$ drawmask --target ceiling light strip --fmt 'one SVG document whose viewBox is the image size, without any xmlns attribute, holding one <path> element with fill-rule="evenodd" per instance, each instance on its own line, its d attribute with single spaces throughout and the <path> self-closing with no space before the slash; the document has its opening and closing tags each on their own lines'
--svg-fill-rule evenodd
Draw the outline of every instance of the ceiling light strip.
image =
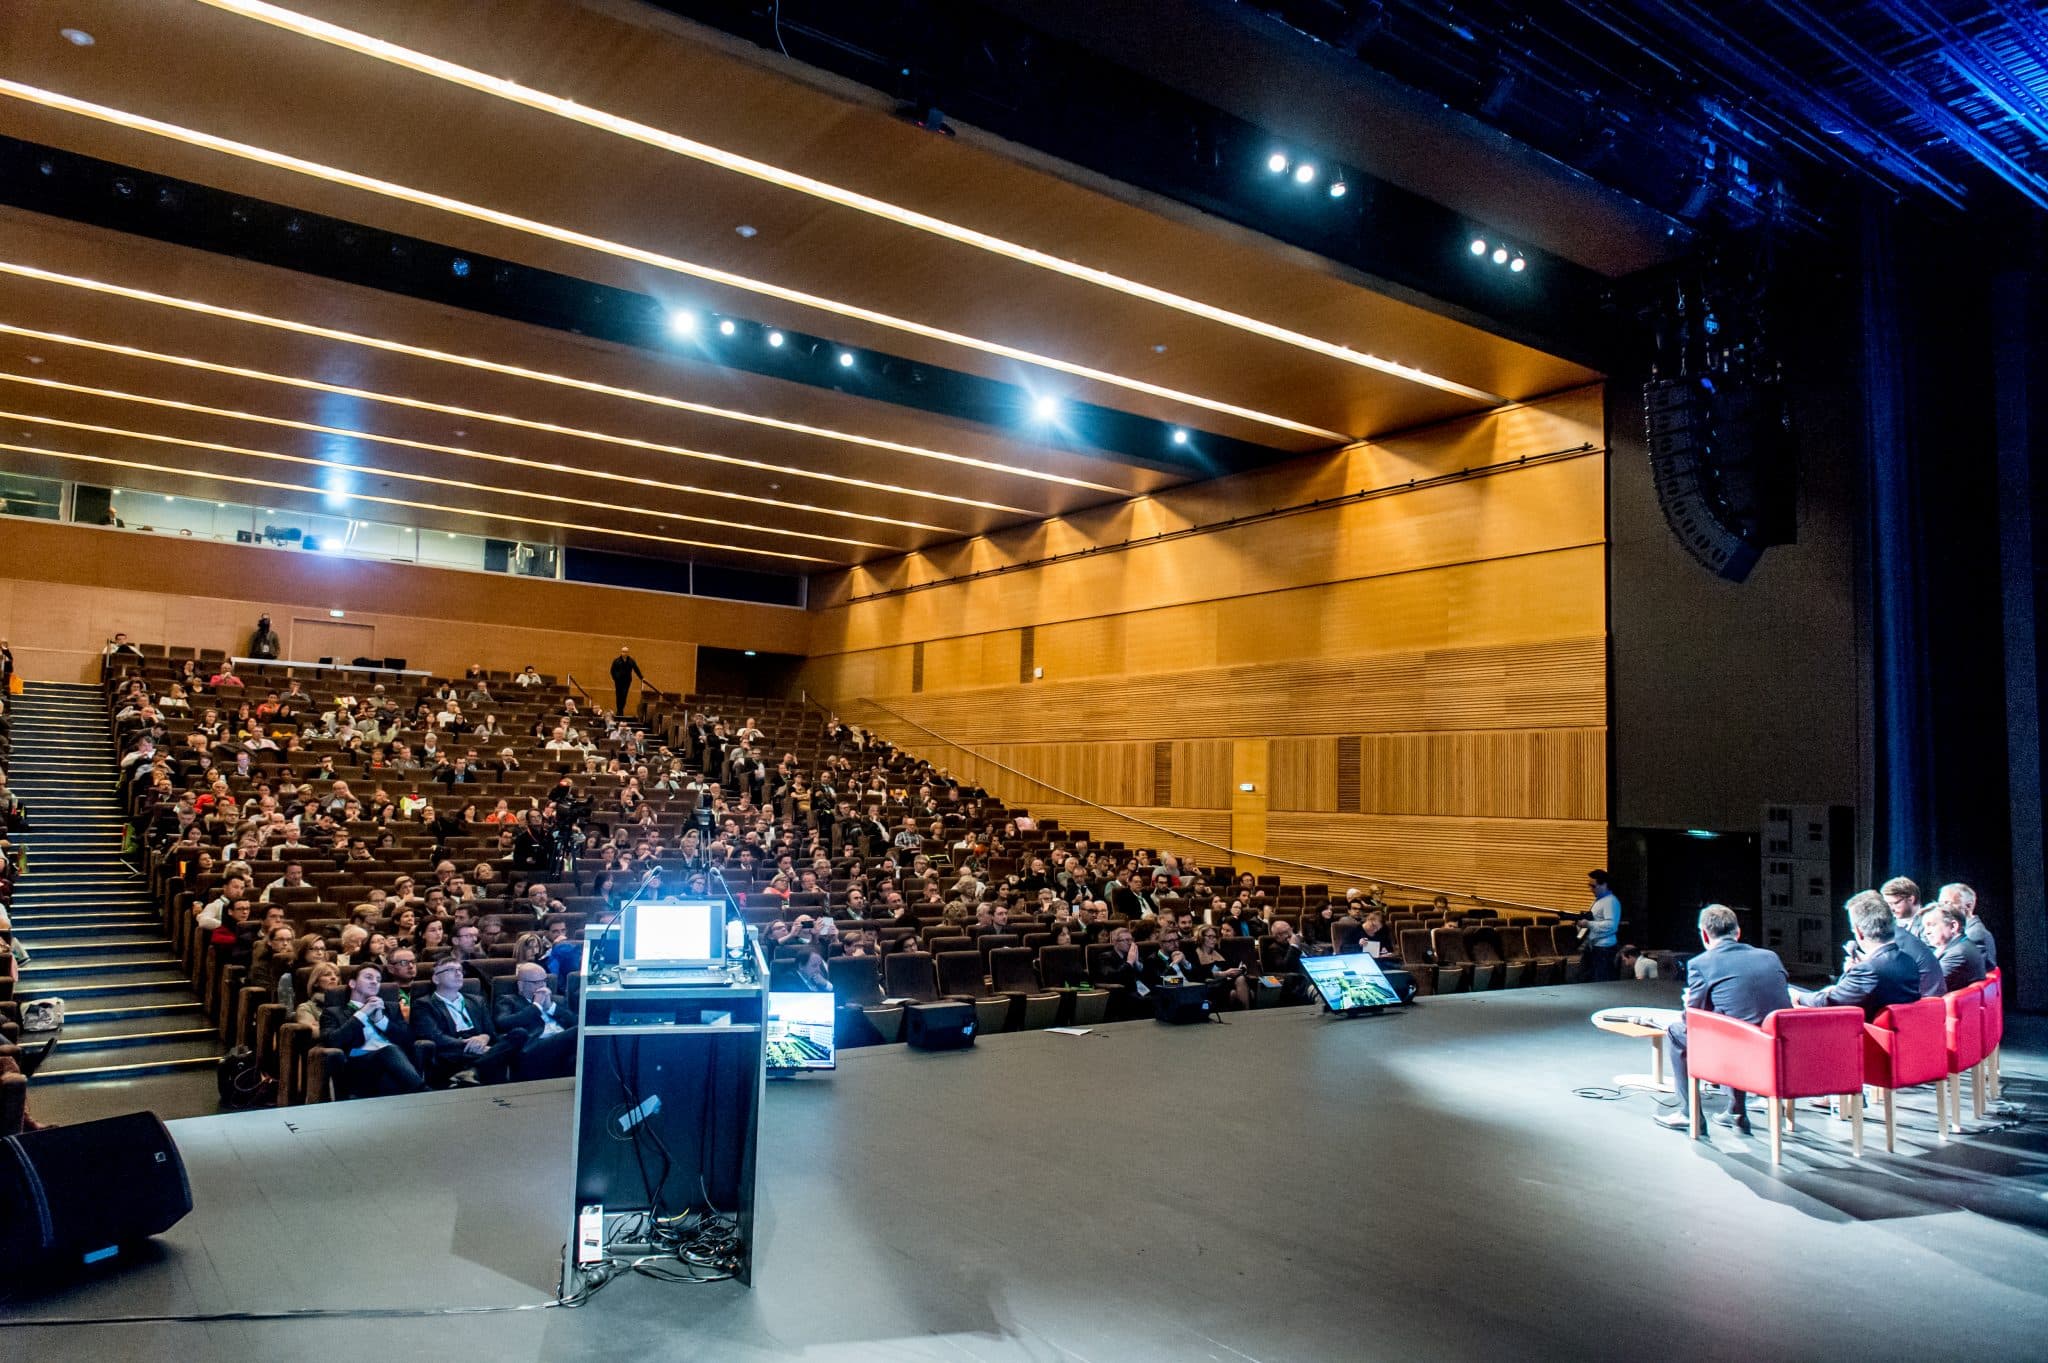
<svg viewBox="0 0 2048 1363">
<path fill-rule="evenodd" d="M 208 5 L 446 82 L 996 255 L 1286 345 L 1442 391 L 1496 403 L 1505 399 L 1422 370 L 1077 262 L 588 106 L 259 0 L 201 0 Z"/>
<path fill-rule="evenodd" d="M 329 383 L 1 323 L 0 332 L 284 385 L 663 453 L 780 475 L 1027 516 L 1044 515 L 1042 511 L 722 454 Z M 204 304 L 0 261 L 0 272 L 184 310 L 271 325 L 293 332 L 311 332 L 409 356 L 495 372 L 511 369 L 493 362 L 426 351 L 373 337 L 334 332 L 283 319 L 266 319 Z M 511 371 L 511 376 L 580 389 L 605 388 L 582 380 L 530 371 Z M 689 407 L 680 401 L 621 389 L 614 392 L 662 406 Z M 917 522 L 900 522 L 846 510 L 845 516 L 928 528 Z"/>
<path fill-rule="evenodd" d="M 374 433 L 263 414 L 14 373 L 0 369 L 0 381 L 195 414 L 460 457 L 554 473 L 627 484 L 669 493 L 730 499 L 784 510 L 821 515 L 852 515 L 838 509 L 784 501 L 541 460 Z M 896 526 L 950 533 L 943 527 L 879 517 L 863 517 Z M 705 523 L 784 534 L 764 527 L 704 517 L 687 517 Z M 870 542 L 817 535 L 821 539 L 873 547 Z M 0 334 L 17 330 L 0 323 Z"/>
<path fill-rule="evenodd" d="M 51 416 L 0 410 L 0 421 L 16 421 L 152 443 L 204 450 L 348 473 L 370 479 L 393 478 L 457 490 L 526 499 L 663 520 L 675 520 L 762 535 L 774 535 L 859 548 L 899 550 L 900 546 L 793 530 L 780 529 L 613 502 L 576 498 L 526 489 L 499 486 L 359 464 L 85 422 Z M 325 488 L 324 495 L 343 497 L 357 496 L 353 488 Z"/>
<path fill-rule="evenodd" d="M 1334 442 L 1347 442 L 1353 437 L 1256 410 L 1097 369 L 708 266 L 299 158 L 10 80 L 0 79 L 0 94 L 260 164 L 643 265 L 916 336 Z M 1099 487 L 1066 477 L 933 451 L 917 450 L 921 455 L 971 464 L 1009 475 Z M 1499 400 L 1474 390 L 1472 395 L 1491 402 Z"/>
<path fill-rule="evenodd" d="M 451 515 L 467 519 L 536 526 L 805 563 L 836 563 L 816 556 L 687 539 L 615 528 L 516 516 L 507 516 L 374 494 L 349 493 L 350 500 Z M 208 472 L 0 441 L 0 451 L 148 472 L 189 480 L 195 478 L 319 497 L 331 496 L 325 489 L 219 472 Z"/>
</svg>

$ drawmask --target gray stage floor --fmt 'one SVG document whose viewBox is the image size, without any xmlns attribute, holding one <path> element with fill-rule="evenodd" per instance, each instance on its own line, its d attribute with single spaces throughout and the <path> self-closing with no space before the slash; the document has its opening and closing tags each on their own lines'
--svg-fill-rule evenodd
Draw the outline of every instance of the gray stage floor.
<svg viewBox="0 0 2048 1363">
<path fill-rule="evenodd" d="M 835 1076 L 772 1087 L 762 1126 L 761 1222 L 754 1289 L 618 1280 L 582 1309 L 396 1319 L 40 1327 L 0 1330 L 0 1360 L 362 1358 L 817 1360 L 1201 1360 L 1678 1359 L 2041 1358 L 2048 1311 L 2048 1157 L 2039 1026 L 2017 1029 L 2007 1051 L 2007 1098 L 2020 1113 L 1938 1148 L 1927 1102 L 1913 1102 L 1899 1155 L 1849 1158 L 1846 1128 L 1809 1114 L 1776 1172 L 1765 1143 L 1722 1131 L 1710 1146 L 1653 1127 L 1650 1096 L 1591 1102 L 1571 1091 L 1646 1066 L 1645 1046 L 1589 1027 L 1591 1009 L 1624 1001 L 1670 1002 L 1671 988 L 1627 983 L 1432 1000 L 1402 1016 L 1339 1021 L 1302 1009 L 1234 1017 L 1228 1026 L 1119 1025 L 1079 1038 L 1040 1034 L 988 1038 L 972 1053 L 852 1052 Z M 305 1308 L 538 1306 L 551 1296 L 564 1230 L 569 1087 L 544 1083 L 176 1122 L 198 1205 L 149 1262 L 95 1285 L 0 1306 L 11 1319 Z"/>
</svg>

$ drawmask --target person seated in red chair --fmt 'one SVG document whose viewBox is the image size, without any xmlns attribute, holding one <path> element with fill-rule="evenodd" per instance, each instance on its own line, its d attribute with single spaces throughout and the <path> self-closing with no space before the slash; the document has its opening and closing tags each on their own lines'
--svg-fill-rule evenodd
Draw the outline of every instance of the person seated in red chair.
<svg viewBox="0 0 2048 1363">
<path fill-rule="evenodd" d="M 434 1046 L 434 1071 L 456 1087 L 504 1082 L 527 1037 L 517 1030 L 501 1036 L 487 1010 L 480 1002 L 465 997 L 461 989 L 466 975 L 461 962 L 450 956 L 435 963 L 433 970 L 434 993 L 414 1007 L 413 1017 L 422 1038 Z"/>
<path fill-rule="evenodd" d="M 1785 967 L 1775 953 L 1740 942 L 1739 922 L 1732 908 L 1710 903 L 1699 914 L 1698 929 L 1704 951 L 1688 960 L 1685 1006 L 1759 1025 L 1772 1013 L 1791 1005 Z M 1686 1023 L 1683 1017 L 1666 1028 L 1677 1105 L 1675 1111 L 1655 1117 L 1656 1123 L 1671 1129 L 1690 1129 Z M 1714 1117 L 1715 1123 L 1749 1133 L 1745 1093 L 1730 1089 L 1727 1109 Z"/>
<path fill-rule="evenodd" d="M 1963 913 L 1952 904 L 1938 903 L 1921 911 L 1920 922 L 1923 939 L 1933 952 L 1943 972 L 1945 991 L 1953 992 L 1983 980 L 1987 974 L 1987 967 L 1980 946 L 1967 933 Z"/>
<path fill-rule="evenodd" d="M 1891 908 L 1876 891 L 1864 891 L 1851 898 L 1845 906 L 1855 935 L 1855 952 L 1836 983 L 1818 991 L 1795 991 L 1794 1002 L 1800 1007 L 1860 1006 L 1868 1019 L 1874 1019 L 1888 1006 L 1915 1002 L 1923 996 L 1918 965 L 1901 949 L 1896 938 L 1899 930 Z"/>
</svg>

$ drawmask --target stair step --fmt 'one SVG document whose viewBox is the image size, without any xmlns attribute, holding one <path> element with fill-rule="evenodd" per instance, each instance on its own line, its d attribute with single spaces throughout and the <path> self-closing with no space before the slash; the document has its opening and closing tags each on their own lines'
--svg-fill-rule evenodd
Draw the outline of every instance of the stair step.
<svg viewBox="0 0 2048 1363">
<path fill-rule="evenodd" d="M 74 1023 L 68 1012 L 58 1048 L 60 1053 L 67 1049 L 92 1049 L 103 1050 L 163 1043 L 196 1041 L 209 1037 L 218 1038 L 218 1029 L 205 1026 L 193 1026 L 180 1021 L 154 1022 L 146 1018 L 128 1018 L 94 1019 Z"/>
<path fill-rule="evenodd" d="M 17 987 L 17 998 L 24 1000 L 39 998 L 60 997 L 69 1002 L 76 999 L 155 997 L 165 993 L 182 991 L 182 997 L 191 997 L 189 980 L 166 969 L 155 972 L 104 972 L 92 973 L 83 968 L 63 981 L 38 984 L 31 970 Z"/>
<path fill-rule="evenodd" d="M 40 988 L 43 993 L 63 992 L 65 981 L 99 975 L 138 974 L 160 975 L 175 972 L 180 963 L 166 953 L 164 947 L 156 947 L 156 956 L 146 957 L 140 956 L 47 964 L 40 958 L 21 970 L 21 985 Z"/>
<path fill-rule="evenodd" d="M 137 934 L 156 926 L 151 916 L 145 915 L 136 918 L 96 923 L 71 922 L 47 925 L 30 919 L 16 919 L 12 934 L 28 946 L 32 953 L 39 953 L 55 945 L 70 942 L 89 944 L 87 939 L 134 938 Z"/>
<path fill-rule="evenodd" d="M 127 938 L 107 940 L 88 938 L 67 938 L 29 943 L 34 959 L 30 966 L 31 971 L 47 958 L 62 958 L 67 961 L 82 956 L 91 956 L 109 963 L 123 963 L 145 953 L 159 959 L 172 950 L 172 944 L 168 939 Z"/>
<path fill-rule="evenodd" d="M 103 1004 L 96 998 L 87 997 L 83 1002 L 93 1006 L 71 1006 L 71 1000 L 67 999 L 67 1023 L 94 1021 L 107 1018 L 181 1017 L 202 1015 L 202 1004 L 186 989 L 166 989 L 152 991 L 142 990 L 127 994 L 106 996 Z"/>
<path fill-rule="evenodd" d="M 153 1054 L 146 1058 L 123 1058 L 122 1063 L 108 1064 L 101 1062 L 122 1052 L 77 1051 L 67 1058 L 62 1045 L 38 1071 L 35 1080 L 37 1084 L 65 1083 L 112 1079 L 126 1079 L 184 1070 L 218 1068 L 219 1060 L 217 1049 L 210 1053 L 199 1050 L 200 1043 L 164 1043 L 161 1056 Z"/>
</svg>

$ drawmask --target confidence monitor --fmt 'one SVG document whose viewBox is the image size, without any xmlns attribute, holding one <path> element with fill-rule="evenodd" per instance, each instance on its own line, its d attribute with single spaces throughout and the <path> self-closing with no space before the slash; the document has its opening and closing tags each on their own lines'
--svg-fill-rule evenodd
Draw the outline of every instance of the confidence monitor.
<svg viewBox="0 0 2048 1363">
<path fill-rule="evenodd" d="M 1366 954 L 1302 957 L 1302 968 L 1330 1011 L 1341 1014 L 1356 1014 L 1399 1005 L 1403 1000 L 1374 959 Z"/>
<path fill-rule="evenodd" d="M 765 1039 L 765 1065 L 770 1077 L 792 1077 L 801 1071 L 834 1069 L 836 1065 L 835 1039 L 836 999 L 833 993 L 771 989 Z"/>
</svg>

